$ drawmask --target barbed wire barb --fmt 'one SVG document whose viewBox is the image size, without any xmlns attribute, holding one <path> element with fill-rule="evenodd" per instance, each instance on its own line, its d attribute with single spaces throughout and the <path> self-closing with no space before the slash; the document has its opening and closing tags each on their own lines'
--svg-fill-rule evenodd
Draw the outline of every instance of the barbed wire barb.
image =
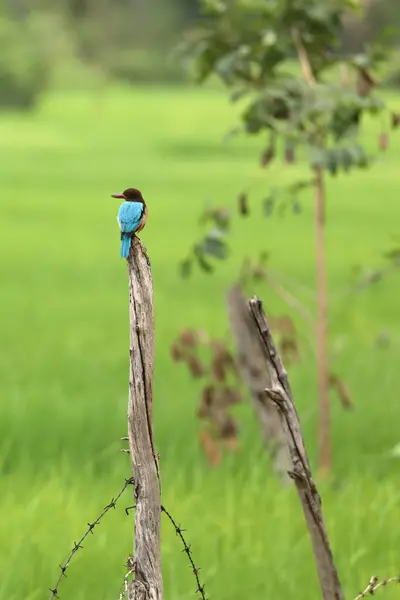
<svg viewBox="0 0 400 600">
<path fill-rule="evenodd" d="M 82 544 L 91 532 L 93 535 L 95 526 L 99 524 L 101 520 L 110 509 L 116 507 L 116 504 L 128 486 L 134 483 L 133 477 L 126 479 L 122 488 L 115 498 L 113 496 L 109 503 L 103 509 L 99 516 L 93 521 L 88 523 L 88 526 L 85 532 L 79 540 L 75 542 L 70 553 L 64 563 L 59 566 L 60 572 L 54 587 L 49 589 L 51 593 L 50 599 L 59 598 L 58 591 L 61 580 L 65 577 L 66 579 L 66 572 L 69 567 L 73 556 L 78 550 L 83 548 Z"/>
<path fill-rule="evenodd" d="M 163 505 L 161 505 L 161 511 L 164 512 L 170 521 L 174 528 L 176 533 L 180 538 L 182 542 L 183 546 L 182 552 L 186 553 L 191 566 L 191 569 L 194 575 L 196 582 L 197 586 L 196 593 L 199 593 L 201 600 L 209 600 L 205 595 L 205 585 L 201 585 L 199 574 L 200 568 L 195 565 L 192 554 L 191 546 L 187 544 L 183 534 L 186 531 L 176 523 L 171 514 L 167 511 Z"/>
</svg>

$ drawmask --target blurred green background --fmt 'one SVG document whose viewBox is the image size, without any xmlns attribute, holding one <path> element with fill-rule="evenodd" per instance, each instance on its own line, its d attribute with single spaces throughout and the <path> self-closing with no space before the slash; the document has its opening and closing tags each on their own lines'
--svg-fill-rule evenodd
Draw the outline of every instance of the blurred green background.
<svg viewBox="0 0 400 600">
<path fill-rule="evenodd" d="M 3 0 L 0 4 L 0 270 L 1 292 L 0 348 L 0 600 L 45 598 L 69 549 L 129 476 L 129 458 L 119 453 L 120 437 L 125 435 L 128 380 L 128 309 L 126 264 L 119 258 L 118 203 L 109 196 L 131 185 L 141 189 L 149 207 L 149 222 L 142 236 L 152 262 L 155 289 L 156 335 L 155 432 L 161 459 L 163 502 L 185 529 L 209 597 L 216 600 L 263 597 L 309 599 L 320 594 L 308 536 L 294 488 L 282 489 L 272 473 L 250 405 L 240 407 L 240 452 L 226 456 L 217 469 L 210 469 L 199 445 L 200 425 L 195 416 L 199 387 L 170 359 L 169 346 L 182 327 L 201 328 L 220 336 L 227 330 L 223 293 L 236 276 L 245 249 L 249 255 L 270 249 L 273 268 L 314 288 L 313 201 L 306 194 L 302 214 L 263 219 L 260 201 L 272 186 L 288 181 L 287 167 L 279 164 L 266 173 L 257 167 L 261 141 L 239 138 L 226 142 L 223 135 L 238 121 L 236 112 L 219 85 L 195 88 L 168 54 L 198 13 L 197 2 L 154 0 Z M 376 267 L 400 230 L 400 137 L 393 134 L 388 151 L 371 170 L 328 182 L 327 260 L 333 313 L 331 332 L 336 368 L 351 391 L 355 409 L 348 414 L 333 397 L 334 473 L 320 487 L 329 534 L 347 597 L 354 597 L 374 573 L 382 577 L 398 574 L 400 527 L 399 372 L 400 330 L 399 306 L 400 278 L 396 271 L 364 294 L 337 296 L 348 281 L 352 266 Z M 76 556 L 59 593 L 62 599 L 117 599 L 132 543 L 133 516 L 123 513 L 132 500 L 128 492 Z M 236 194 L 247 185 L 253 190 L 254 210 L 247 220 L 234 219 L 231 256 L 212 276 L 197 272 L 190 281 L 181 280 L 178 265 L 199 233 L 198 216 L 208 202 L 235 207 Z M 315 463 L 316 396 L 314 362 L 305 348 L 303 361 L 289 370 L 311 460 Z M 166 598 L 195 598 L 195 582 L 172 527 L 163 520 L 163 562 Z M 400 7 L 389 1 L 368 2 L 365 22 L 346 24 L 343 41 L 349 48 L 368 39 L 386 24 L 400 23 Z M 400 107 L 398 54 L 394 46 L 393 59 L 384 75 L 386 97 L 394 109 Z M 272 313 L 289 311 L 266 286 L 257 290 Z M 367 135 L 369 148 L 375 152 L 382 123 L 370 123 Z M 383 593 L 398 598 L 398 587 Z M 384 348 L 375 340 L 387 339 Z"/>
</svg>

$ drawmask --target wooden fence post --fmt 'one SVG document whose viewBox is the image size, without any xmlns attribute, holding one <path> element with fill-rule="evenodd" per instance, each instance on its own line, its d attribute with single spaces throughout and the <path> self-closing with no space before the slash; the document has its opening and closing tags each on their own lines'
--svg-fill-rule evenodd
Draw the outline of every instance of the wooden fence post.
<svg viewBox="0 0 400 600">
<path fill-rule="evenodd" d="M 293 398 L 287 375 L 277 349 L 274 343 L 260 300 L 256 297 L 247 302 L 247 310 L 253 321 L 259 341 L 262 346 L 267 363 L 269 384 L 265 391 L 265 398 L 274 403 L 279 411 L 283 426 L 291 459 L 291 469 L 289 474 L 295 483 L 311 539 L 323 600 L 344 600 L 344 596 L 332 554 L 323 516 L 320 496 L 313 480 L 298 415 Z"/>
<path fill-rule="evenodd" d="M 248 308 L 246 300 L 239 286 L 235 285 L 229 289 L 226 297 L 227 309 L 230 325 L 235 341 L 239 357 L 238 365 L 242 378 L 249 390 L 257 417 L 260 424 L 263 439 L 271 458 L 272 467 L 283 483 L 287 483 L 291 480 L 288 475 L 291 463 L 286 439 L 279 412 L 275 404 L 266 397 L 265 389 L 271 386 L 266 355 L 257 330 Z"/>
<path fill-rule="evenodd" d="M 128 432 L 130 452 L 134 481 L 134 496 L 136 506 L 134 540 L 134 580 L 128 585 L 128 600 L 163 600 L 163 587 L 161 565 L 160 534 L 161 498 L 160 479 L 158 457 L 155 451 L 153 429 L 154 332 L 153 287 L 150 264 L 144 247 L 139 239 L 134 237 L 127 262 L 129 278 L 130 348 L 130 364 L 128 418 Z"/>
</svg>

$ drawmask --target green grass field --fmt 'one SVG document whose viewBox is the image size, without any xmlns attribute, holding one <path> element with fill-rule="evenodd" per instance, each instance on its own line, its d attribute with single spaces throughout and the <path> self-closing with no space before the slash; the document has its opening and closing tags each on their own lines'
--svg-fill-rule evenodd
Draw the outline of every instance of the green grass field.
<svg viewBox="0 0 400 600">
<path fill-rule="evenodd" d="M 143 238 L 151 258 L 155 287 L 156 333 L 155 429 L 161 462 L 164 504 L 185 528 L 211 600 L 319 598 L 319 590 L 307 532 L 294 488 L 281 489 L 271 472 L 250 407 L 241 406 L 241 453 L 229 456 L 214 472 L 209 470 L 198 444 L 199 425 L 194 418 L 198 389 L 181 366 L 170 363 L 169 344 L 182 326 L 194 326 L 222 335 L 226 329 L 223 292 L 236 275 L 242 255 L 269 249 L 273 267 L 311 287 L 314 283 L 313 198 L 305 193 L 303 214 L 262 219 L 260 201 L 270 187 L 297 175 L 302 169 L 279 166 L 262 172 L 256 164 L 261 141 L 239 138 L 224 144 L 223 135 L 235 122 L 235 113 L 222 91 L 153 88 L 127 92 L 116 88 L 100 94 L 54 93 L 34 116 L 3 115 L 0 120 L 0 248 L 1 252 L 0 395 L 1 492 L 0 497 L 0 600 L 45 599 L 72 544 L 120 488 L 129 471 L 129 459 L 118 451 L 126 428 L 128 357 L 127 277 L 125 264 L 119 257 L 119 236 L 115 217 L 119 203 L 109 195 L 131 185 L 141 188 L 151 212 Z M 324 511 L 346 597 L 353 598 L 372 576 L 398 575 L 400 563 L 400 463 L 389 452 L 400 440 L 400 369 L 399 274 L 394 275 L 358 297 L 338 296 L 331 329 L 332 343 L 341 346 L 333 364 L 351 389 L 355 410 L 345 413 L 333 395 L 334 476 L 321 484 Z M 327 245 L 330 289 L 333 295 L 347 284 L 352 265 L 376 266 L 400 225 L 400 137 L 394 134 L 389 151 L 373 169 L 329 182 Z M 117 600 L 127 555 L 131 551 L 133 517 L 127 518 L 123 508 L 133 502 L 127 492 L 116 511 L 109 514 L 76 557 L 59 593 L 64 600 Z M 237 192 L 251 185 L 252 216 L 245 221 L 235 218 L 231 258 L 211 276 L 198 272 L 190 281 L 182 281 L 177 267 L 199 230 L 197 219 L 206 202 L 234 205 Z M 170 523 L 163 520 L 163 558 L 166 599 L 194 599 L 195 582 Z M 316 405 L 313 362 L 305 347 L 304 361 L 289 370 L 311 460 L 315 464 Z M 272 313 L 287 310 L 267 288 L 257 290 Z M 373 341 L 381 331 L 389 334 L 389 346 L 378 349 Z M 368 128 L 368 144 L 375 149 L 379 123 Z M 396 586 L 382 593 L 388 598 L 399 597 Z"/>
</svg>

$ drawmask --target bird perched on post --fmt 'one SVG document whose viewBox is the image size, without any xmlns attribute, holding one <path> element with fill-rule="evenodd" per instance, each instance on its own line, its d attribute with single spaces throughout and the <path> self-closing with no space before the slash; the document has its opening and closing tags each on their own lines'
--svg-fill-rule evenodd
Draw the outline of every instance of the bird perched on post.
<svg viewBox="0 0 400 600">
<path fill-rule="evenodd" d="M 112 195 L 113 198 L 120 198 L 124 200 L 119 209 L 117 219 L 121 232 L 121 249 L 120 254 L 122 258 L 128 258 L 132 237 L 143 229 L 147 220 L 148 212 L 146 204 L 140 191 L 134 188 L 128 188 L 122 193 Z"/>
</svg>

